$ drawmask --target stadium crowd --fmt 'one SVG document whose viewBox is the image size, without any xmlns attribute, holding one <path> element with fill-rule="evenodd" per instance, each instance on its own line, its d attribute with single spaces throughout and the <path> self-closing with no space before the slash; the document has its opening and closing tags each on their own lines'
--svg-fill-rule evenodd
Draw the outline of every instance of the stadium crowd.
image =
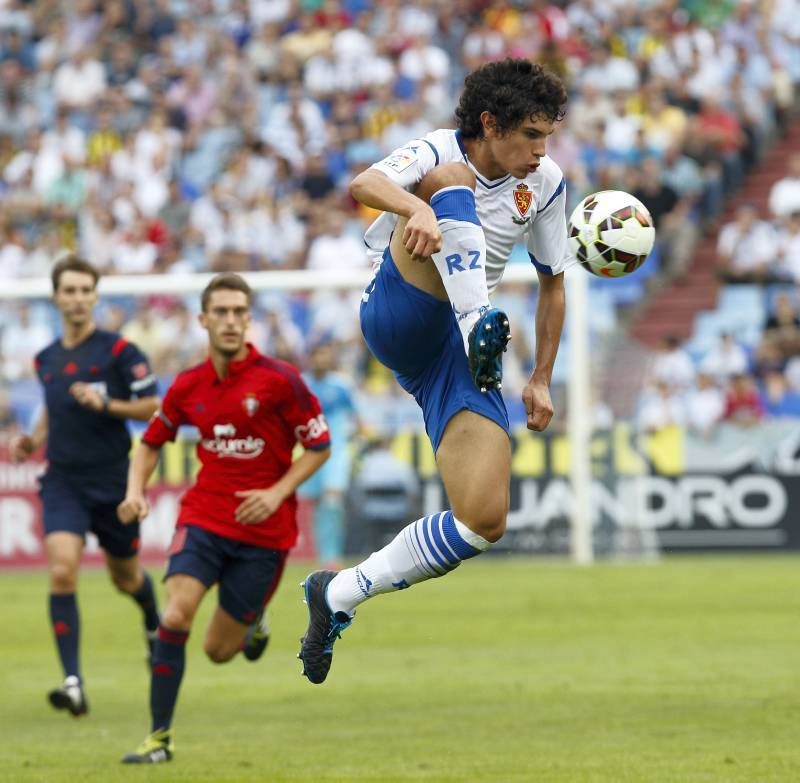
<svg viewBox="0 0 800 783">
<path fill-rule="evenodd" d="M 725 283 L 717 310 L 710 313 L 712 326 L 717 325 L 716 345 L 697 346 L 697 338 L 684 347 L 673 337 L 666 338 L 650 369 L 649 383 L 640 400 L 639 418 L 642 428 L 653 431 L 670 424 L 686 425 L 702 437 L 710 438 L 722 422 L 733 422 L 741 426 L 753 426 L 768 417 L 800 417 L 800 302 L 796 293 L 800 276 L 800 154 L 794 154 L 788 159 L 785 175 L 772 184 L 767 201 L 767 214 L 762 215 L 757 205 L 746 201 L 736 207 L 734 219 L 722 226 L 717 239 L 718 273 Z"/>
<path fill-rule="evenodd" d="M 573 1 L 441 0 L 74 0 L 0 0 L 0 275 L 4 279 L 45 276 L 65 248 L 75 249 L 110 275 L 310 268 L 359 268 L 367 265 L 361 234 L 374 215 L 355 203 L 346 190 L 351 177 L 408 139 L 452 122 L 452 109 L 466 73 L 481 63 L 513 54 L 543 62 L 562 76 L 571 92 L 567 118 L 549 143 L 549 153 L 565 171 L 571 203 L 599 188 L 621 188 L 636 194 L 654 214 L 659 240 L 654 256 L 636 276 L 638 287 L 652 274 L 674 276 L 688 269 L 699 233 L 716 228 L 726 199 L 788 120 L 800 74 L 800 17 L 797 0 L 649 0 L 577 0 Z M 257 301 L 254 340 L 263 351 L 304 364 L 310 345 L 335 339 L 342 369 L 360 382 L 378 424 L 389 413 L 390 428 L 405 420 L 397 389 L 363 349 L 356 320 L 357 295 L 326 292 L 303 295 L 262 294 Z M 149 297 L 108 299 L 101 310 L 103 327 L 121 330 L 149 354 L 161 376 L 169 377 L 203 353 L 204 336 L 195 323 L 189 300 L 155 293 Z M 31 395 L 31 356 L 53 336 L 53 310 L 39 302 L 1 308 L 0 375 L 12 408 L 22 417 Z M 509 357 L 506 391 L 516 398 L 533 357 L 532 330 L 520 321 Z M 522 320 L 536 293 L 511 287 L 501 293 L 508 311 Z M 797 218 L 788 221 L 797 253 Z"/>
<path fill-rule="evenodd" d="M 651 363 L 647 385 L 639 401 L 639 423 L 643 429 L 653 431 L 672 424 L 686 426 L 704 439 L 712 437 L 720 424 L 728 422 L 747 427 L 756 425 L 767 418 L 800 417 L 800 310 L 795 286 L 776 285 L 762 291 L 753 286 L 743 290 L 744 297 L 728 297 L 732 305 L 746 303 L 763 316 L 763 321 L 751 327 L 745 321 L 739 327 L 716 322 L 720 330 L 714 343 L 698 349 L 690 342 L 683 347 L 675 337 L 667 337 Z"/>
</svg>

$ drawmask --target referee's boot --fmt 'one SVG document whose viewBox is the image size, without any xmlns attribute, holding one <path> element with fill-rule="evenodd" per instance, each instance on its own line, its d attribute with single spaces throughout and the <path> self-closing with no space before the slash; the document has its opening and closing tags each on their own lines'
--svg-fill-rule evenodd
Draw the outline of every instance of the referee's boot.
<svg viewBox="0 0 800 783">
<path fill-rule="evenodd" d="M 86 714 L 89 712 L 88 704 L 82 684 L 79 678 L 73 675 L 66 678 L 62 686 L 49 692 L 48 699 L 51 705 L 58 710 L 65 710 L 76 717 Z"/>
<path fill-rule="evenodd" d="M 147 736 L 143 742 L 131 753 L 125 755 L 121 761 L 126 764 L 154 764 L 167 762 L 172 759 L 174 752 L 174 746 L 170 729 L 158 729 Z"/>
<path fill-rule="evenodd" d="M 504 312 L 496 308 L 486 307 L 468 335 L 468 360 L 470 373 L 477 388 L 483 393 L 495 389 L 499 391 L 502 387 L 502 353 L 506 351 L 511 336 L 508 318 Z"/>
<path fill-rule="evenodd" d="M 266 617 L 266 611 L 262 610 L 255 622 L 248 627 L 242 646 L 242 652 L 246 659 L 250 661 L 255 661 L 259 659 L 269 644 L 270 636 L 270 632 Z"/>
<path fill-rule="evenodd" d="M 320 570 L 310 573 L 302 584 L 309 613 L 309 623 L 305 634 L 301 639 L 300 651 L 297 657 L 303 661 L 303 674 L 311 683 L 319 684 L 325 681 L 331 665 L 333 646 L 343 630 L 350 626 L 352 618 L 344 612 L 334 612 L 329 608 L 326 597 L 327 586 L 336 575 L 336 571 Z"/>
</svg>

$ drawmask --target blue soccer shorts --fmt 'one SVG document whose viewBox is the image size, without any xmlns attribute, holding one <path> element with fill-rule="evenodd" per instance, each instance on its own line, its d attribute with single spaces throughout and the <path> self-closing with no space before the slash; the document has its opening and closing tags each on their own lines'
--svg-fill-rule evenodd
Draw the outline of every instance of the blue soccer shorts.
<svg viewBox="0 0 800 783">
<path fill-rule="evenodd" d="M 169 560 L 165 580 L 174 575 L 179 574 L 192 576 L 210 589 L 215 583 L 219 583 L 218 604 L 234 619 L 244 624 L 251 624 L 262 609 L 268 602 L 279 584 L 287 555 L 286 551 L 258 547 L 221 536 L 191 524 L 177 527 L 169 551 Z"/>
<path fill-rule="evenodd" d="M 45 535 L 57 532 L 71 532 L 85 539 L 87 532 L 95 533 L 101 547 L 111 556 L 120 559 L 133 557 L 138 553 L 140 540 L 140 523 L 122 524 L 117 517 L 117 505 L 124 499 L 126 488 L 126 479 L 124 471 L 109 475 L 82 475 L 51 468 L 40 479 L 40 495 L 43 507 L 43 525 Z"/>
<path fill-rule="evenodd" d="M 387 247 L 377 275 L 365 290 L 360 309 L 360 317 L 362 333 L 373 355 L 393 372 L 403 389 L 412 394 L 422 410 L 427 432 L 436 453 L 448 422 L 455 414 L 464 409 L 477 413 L 495 422 L 505 431 L 509 431 L 508 414 L 500 392 L 493 390 L 482 394 L 476 387 L 471 377 L 462 337 L 449 302 L 440 300 L 410 284 L 402 278 Z"/>
</svg>

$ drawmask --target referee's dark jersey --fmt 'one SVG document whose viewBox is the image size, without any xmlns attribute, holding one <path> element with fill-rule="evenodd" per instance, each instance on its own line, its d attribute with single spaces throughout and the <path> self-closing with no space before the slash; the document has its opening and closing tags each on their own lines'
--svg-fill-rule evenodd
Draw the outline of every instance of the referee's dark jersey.
<svg viewBox="0 0 800 783">
<path fill-rule="evenodd" d="M 48 417 L 47 456 L 51 469 L 72 471 L 77 473 L 126 471 L 131 441 L 125 421 L 118 417 L 82 407 L 68 391 L 74 382 L 86 382 L 110 398 L 126 400 L 157 395 L 157 383 L 146 356 L 134 345 L 115 333 L 96 329 L 88 338 L 73 348 L 67 350 L 58 339 L 36 355 L 35 362 L 37 375 L 43 387 Z"/>
</svg>

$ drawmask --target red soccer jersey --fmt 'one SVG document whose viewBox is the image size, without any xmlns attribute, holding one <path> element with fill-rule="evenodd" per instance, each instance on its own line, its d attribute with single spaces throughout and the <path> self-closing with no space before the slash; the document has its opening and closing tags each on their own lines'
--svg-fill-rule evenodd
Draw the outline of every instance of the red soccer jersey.
<svg viewBox="0 0 800 783">
<path fill-rule="evenodd" d="M 142 439 L 155 449 L 175 438 L 179 425 L 195 425 L 200 431 L 197 453 L 201 466 L 196 482 L 183 496 L 177 525 L 195 525 L 222 536 L 265 548 L 288 550 L 294 545 L 297 535 L 295 495 L 288 497 L 275 513 L 260 523 L 247 525 L 235 521 L 235 509 L 245 498 L 235 496 L 235 491 L 266 488 L 276 483 L 291 465 L 293 448 L 298 441 L 307 449 L 326 449 L 330 444 L 328 429 L 318 400 L 309 390 L 297 370 L 291 364 L 261 355 L 252 345 L 248 345 L 249 353 L 243 361 L 231 362 L 226 378 L 219 378 L 210 360 L 178 375 L 166 394 L 160 411 L 153 417 Z"/>
</svg>

